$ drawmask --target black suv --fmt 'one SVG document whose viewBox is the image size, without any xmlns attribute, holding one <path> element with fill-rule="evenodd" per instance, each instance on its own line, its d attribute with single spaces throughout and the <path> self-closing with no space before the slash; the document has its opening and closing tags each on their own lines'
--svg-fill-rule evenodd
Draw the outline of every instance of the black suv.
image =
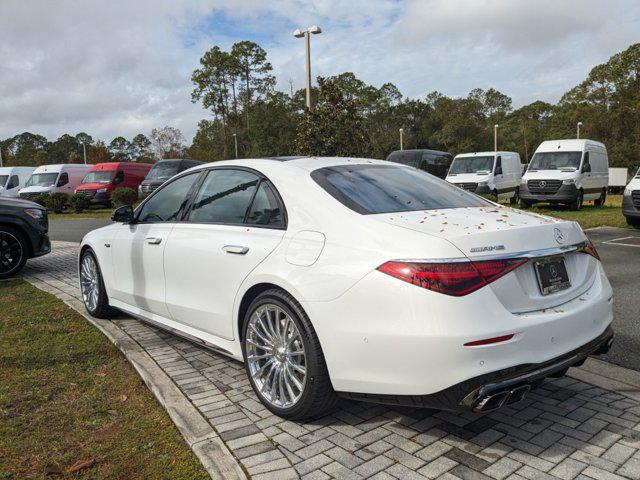
<svg viewBox="0 0 640 480">
<path fill-rule="evenodd" d="M 46 209 L 36 203 L 21 199 L 0 197 L 0 279 L 8 278 L 22 269 L 27 259 L 47 254 L 52 250 L 48 234 L 48 219 Z"/>
<path fill-rule="evenodd" d="M 196 160 L 182 159 L 165 159 L 157 162 L 154 165 L 149 171 L 139 187 L 139 194 L 144 195 L 151 193 L 167 180 L 177 174 L 187 169 L 204 163 Z"/>
</svg>

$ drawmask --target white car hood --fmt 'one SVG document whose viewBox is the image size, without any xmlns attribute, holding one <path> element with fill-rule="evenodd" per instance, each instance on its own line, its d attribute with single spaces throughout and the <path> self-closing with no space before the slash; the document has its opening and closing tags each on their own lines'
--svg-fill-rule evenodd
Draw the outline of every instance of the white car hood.
<svg viewBox="0 0 640 480">
<path fill-rule="evenodd" d="M 49 193 L 53 187 L 53 185 L 49 186 L 32 186 L 21 189 L 19 193 Z"/>
<path fill-rule="evenodd" d="M 533 213 L 496 205 L 492 206 L 406 212 L 371 215 L 376 219 L 383 222 L 445 239 L 452 243 L 468 257 L 474 257 L 506 253 L 517 253 L 558 247 L 582 243 L 586 238 L 579 225 L 575 222 L 564 221 Z"/>
<path fill-rule="evenodd" d="M 571 179 L 575 178 L 579 171 L 577 170 L 573 171 L 551 170 L 538 170 L 540 171 L 525 172 L 522 178 L 522 181 L 525 182 L 529 180 L 546 180 L 551 179 L 560 180 Z"/>
<path fill-rule="evenodd" d="M 640 178 L 636 177 L 634 177 L 628 184 L 626 187 L 627 189 L 632 190 L 640 190 Z"/>
<path fill-rule="evenodd" d="M 483 181 L 487 181 L 491 178 L 491 174 L 464 173 L 463 173 L 460 174 L 448 175 L 445 180 L 451 183 L 478 183 Z"/>
</svg>

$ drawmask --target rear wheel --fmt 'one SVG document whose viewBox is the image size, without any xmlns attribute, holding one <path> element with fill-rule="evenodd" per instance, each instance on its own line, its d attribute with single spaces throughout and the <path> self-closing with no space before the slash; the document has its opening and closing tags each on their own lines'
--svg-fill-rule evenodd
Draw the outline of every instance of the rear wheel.
<svg viewBox="0 0 640 480">
<path fill-rule="evenodd" d="M 28 254 L 28 247 L 23 235 L 17 230 L 11 227 L 5 226 L 0 226 L 0 279 L 8 278 L 19 272 L 24 266 L 26 262 Z"/>
<path fill-rule="evenodd" d="M 570 203 L 570 208 L 573 210 L 577 211 L 581 209 L 583 204 L 583 193 L 581 189 L 572 203 Z"/>
<path fill-rule="evenodd" d="M 88 313 L 93 316 L 99 318 L 109 318 L 113 316 L 115 311 L 109 304 L 100 268 L 96 257 L 92 250 L 88 249 L 83 252 L 80 263 L 80 286 L 83 302 Z"/>
<path fill-rule="evenodd" d="M 292 296 L 280 289 L 273 289 L 261 293 L 251 304 L 244 319 L 242 345 L 246 371 L 252 386 L 261 402 L 273 413 L 287 419 L 300 419 L 323 414 L 335 404 L 336 395 L 332 387 L 324 358 L 318 338 L 304 310 Z"/>
<path fill-rule="evenodd" d="M 594 206 L 598 207 L 604 205 L 606 201 L 606 189 L 603 188 L 601 194 L 601 195 L 598 199 L 594 200 Z"/>
</svg>

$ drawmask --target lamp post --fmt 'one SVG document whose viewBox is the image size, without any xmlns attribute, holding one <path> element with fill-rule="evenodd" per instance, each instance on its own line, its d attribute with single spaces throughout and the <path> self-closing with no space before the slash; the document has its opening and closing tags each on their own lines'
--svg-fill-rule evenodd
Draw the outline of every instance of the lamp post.
<svg viewBox="0 0 640 480">
<path fill-rule="evenodd" d="M 320 27 L 314 25 L 310 27 L 303 29 L 296 29 L 293 33 L 294 37 L 299 38 L 305 37 L 306 43 L 306 105 L 308 109 L 311 109 L 311 77 L 310 54 L 310 34 L 320 34 L 322 31 Z"/>
<path fill-rule="evenodd" d="M 400 128 L 399 130 L 400 146 L 400 150 L 403 150 L 404 148 L 403 136 L 404 132 L 403 128 Z"/>
<path fill-rule="evenodd" d="M 494 151 L 497 151 L 497 138 L 499 125 L 495 123 L 494 128 Z"/>
<path fill-rule="evenodd" d="M 583 124 L 582 122 L 578 122 L 577 125 L 577 134 L 576 132 L 577 137 L 575 138 L 580 139 L 580 128 Z"/>
<path fill-rule="evenodd" d="M 2 151 L 1 146 L 0 147 L 0 168 L 3 167 Z"/>
<path fill-rule="evenodd" d="M 87 163 L 86 152 L 86 148 L 85 143 L 86 142 L 82 141 L 83 151 L 84 164 L 86 165 Z"/>
<path fill-rule="evenodd" d="M 238 151 L 237 134 L 235 133 L 233 133 L 234 141 L 235 153 L 235 157 L 237 160 L 238 156 Z"/>
</svg>

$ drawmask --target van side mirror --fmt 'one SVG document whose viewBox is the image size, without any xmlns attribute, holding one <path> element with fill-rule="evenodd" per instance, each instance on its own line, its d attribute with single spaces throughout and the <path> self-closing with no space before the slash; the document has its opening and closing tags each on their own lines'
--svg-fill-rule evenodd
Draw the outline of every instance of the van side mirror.
<svg viewBox="0 0 640 480">
<path fill-rule="evenodd" d="M 115 176 L 113 182 L 114 186 L 115 185 L 122 183 L 124 179 L 124 172 L 122 171 L 118 171 Z"/>
<path fill-rule="evenodd" d="M 582 173 L 592 172 L 591 171 L 591 167 L 590 163 L 586 162 L 588 163 L 584 163 L 582 169 Z"/>
<path fill-rule="evenodd" d="M 120 223 L 132 223 L 134 219 L 134 215 L 133 208 L 129 205 L 123 205 L 114 211 L 111 217 L 112 221 Z"/>
<path fill-rule="evenodd" d="M 495 171 L 495 175 L 502 175 L 503 173 L 502 167 L 501 166 L 497 166 L 499 167 L 496 167 Z"/>
</svg>

